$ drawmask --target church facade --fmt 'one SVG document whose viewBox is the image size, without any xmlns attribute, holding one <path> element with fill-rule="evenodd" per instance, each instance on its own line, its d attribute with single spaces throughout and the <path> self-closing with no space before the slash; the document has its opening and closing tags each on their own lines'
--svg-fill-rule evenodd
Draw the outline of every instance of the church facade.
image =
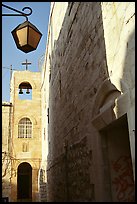
<svg viewBox="0 0 137 204">
<path fill-rule="evenodd" d="M 27 70 L 23 71 L 15 71 L 12 76 L 11 83 L 11 94 L 12 114 L 10 115 L 11 121 L 11 125 L 10 144 L 9 142 L 10 150 L 10 158 L 9 158 L 11 166 L 10 184 L 11 190 L 9 196 L 11 202 L 39 201 L 39 179 L 41 168 L 42 153 L 41 126 L 41 93 L 40 89 L 41 81 L 41 76 L 40 72 L 31 72 Z"/>
</svg>

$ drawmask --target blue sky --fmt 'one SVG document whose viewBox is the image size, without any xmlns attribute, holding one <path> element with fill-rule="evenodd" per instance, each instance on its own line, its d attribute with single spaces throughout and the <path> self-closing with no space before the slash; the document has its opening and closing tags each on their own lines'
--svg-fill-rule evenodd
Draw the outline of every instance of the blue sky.
<svg viewBox="0 0 137 204">
<path fill-rule="evenodd" d="M 39 67 L 38 64 L 40 60 L 44 54 L 46 50 L 47 35 L 48 29 L 49 18 L 50 10 L 50 2 L 1 2 L 4 4 L 20 11 L 25 7 L 29 7 L 32 9 L 32 13 L 28 18 L 29 21 L 36 26 L 43 35 L 36 50 L 29 53 L 25 53 L 18 49 L 17 48 L 14 41 L 12 36 L 11 31 L 26 20 L 27 19 L 21 16 L 3 16 L 2 19 L 2 101 L 10 101 L 10 65 L 12 65 L 12 69 L 19 70 L 19 71 L 24 70 L 25 70 L 25 66 L 22 65 L 22 62 L 25 62 L 27 58 L 27 60 L 32 63 L 32 64 L 27 67 L 31 71 L 39 71 Z M 2 7 L 2 14 L 8 13 L 12 13 L 17 14 L 17 13 L 6 8 Z M 26 12 L 30 12 L 27 10 L 23 11 Z"/>
</svg>

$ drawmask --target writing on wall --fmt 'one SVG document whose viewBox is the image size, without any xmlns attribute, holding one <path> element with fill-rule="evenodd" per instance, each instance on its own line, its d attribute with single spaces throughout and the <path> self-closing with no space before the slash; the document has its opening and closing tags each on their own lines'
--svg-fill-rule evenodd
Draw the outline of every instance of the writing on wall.
<svg viewBox="0 0 137 204">
<path fill-rule="evenodd" d="M 113 174 L 114 176 L 112 181 L 112 185 L 116 186 L 115 187 L 116 195 L 117 200 L 120 202 L 134 202 L 134 183 L 133 174 L 131 158 L 130 156 L 125 156 L 127 155 L 119 157 L 116 161 L 113 161 L 112 164 L 112 169 L 114 174 Z"/>
</svg>

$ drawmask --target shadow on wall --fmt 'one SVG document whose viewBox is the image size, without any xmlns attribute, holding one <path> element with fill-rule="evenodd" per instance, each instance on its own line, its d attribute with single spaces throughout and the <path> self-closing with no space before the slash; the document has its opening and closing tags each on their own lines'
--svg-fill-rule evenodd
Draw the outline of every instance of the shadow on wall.
<svg viewBox="0 0 137 204">
<path fill-rule="evenodd" d="M 54 42 L 54 48 L 51 57 L 51 66 L 50 103 L 50 115 L 54 120 L 49 122 L 49 133 L 51 145 L 49 156 L 53 155 L 51 159 L 51 164 L 48 164 L 48 181 L 49 201 L 71 201 L 75 202 L 100 200 L 99 195 L 100 191 L 104 192 L 104 182 L 100 188 L 101 179 L 103 170 L 101 164 L 101 156 L 99 140 L 100 140 L 100 136 L 95 137 L 91 122 L 94 109 L 93 104 L 96 98 L 100 85 L 104 83 L 105 80 L 109 78 L 105 46 L 100 2 L 95 3 L 79 3 L 77 12 L 73 12 L 74 6 L 78 5 L 78 2 L 74 3 L 70 3 L 66 12 L 59 36 L 56 42 Z M 126 54 L 122 80 L 129 86 L 129 89 L 134 80 L 134 65 L 133 58 L 134 48 L 132 47 L 134 40 L 134 31 L 129 38 Z M 100 101 L 105 102 L 106 97 L 108 101 L 112 99 L 112 94 L 108 99 L 107 95 L 112 90 L 117 91 L 116 87 L 109 80 L 106 87 L 105 85 L 97 100 L 98 104 L 94 104 L 100 108 Z M 61 156 L 65 155 L 63 149 L 64 137 L 68 142 L 68 147 L 66 159 L 67 166 L 66 170 L 64 165 L 65 163 Z M 87 157 L 81 150 L 88 149 L 87 147 L 90 147 L 93 157 Z M 82 148 L 79 145 L 85 135 L 87 141 Z M 118 92 L 113 100 L 121 94 Z M 75 151 L 69 146 L 75 147 Z M 88 12 L 81 9 L 86 8 Z M 95 174 L 96 179 L 92 178 Z M 84 21 L 87 18 L 88 23 Z M 117 151 L 117 146 L 114 150 Z M 104 179 L 106 183 L 106 176 Z M 92 176 L 92 170 L 94 171 Z"/>
<path fill-rule="evenodd" d="M 9 180 L 9 183 L 6 179 L 2 178 L 2 195 L 1 202 L 11 202 L 11 194 L 10 196 L 11 192 L 11 188 L 10 186 L 11 184 Z M 16 185 L 14 185 L 14 188 L 16 188 Z"/>
<path fill-rule="evenodd" d="M 88 2 L 70 2 L 67 9 L 59 36 L 57 40 L 54 44 L 54 48 L 51 57 L 51 69 L 50 98 L 50 115 L 53 120 L 49 122 L 49 135 L 51 143 L 51 146 L 49 154 L 54 156 L 51 158 L 52 163 L 47 165 L 49 166 L 48 173 L 48 181 L 49 201 L 53 202 L 54 201 L 85 202 L 92 201 L 92 202 L 96 200 L 95 193 L 95 184 L 100 182 L 98 178 L 94 181 L 91 179 L 93 175 L 91 175 L 93 166 L 92 149 L 91 151 L 87 148 L 93 146 L 91 145 L 96 143 L 95 138 L 90 138 L 93 134 L 91 124 L 90 122 L 92 113 L 92 105 L 96 93 L 102 81 L 108 78 L 108 71 L 106 59 L 106 54 L 101 11 L 101 3 L 99 2 L 94 3 Z M 68 141 L 67 154 L 64 150 L 62 145 Z M 97 160 L 98 154 L 97 152 L 96 160 Z M 84 137 L 85 142 L 82 142 Z M 65 158 L 64 160 L 60 158 Z"/>
<path fill-rule="evenodd" d="M 123 74 L 122 79 L 126 84 L 127 82 L 127 86 L 129 90 L 133 89 L 134 91 L 135 85 L 135 30 L 133 30 L 133 31 L 130 35 L 127 42 L 127 48 L 126 52 L 124 65 L 123 68 Z M 132 97 L 132 92 L 131 95 L 131 99 L 134 95 Z"/>
<path fill-rule="evenodd" d="M 125 113 L 126 112 L 128 120 L 127 121 L 127 133 L 128 135 L 127 140 L 129 145 L 129 149 L 128 154 L 130 155 L 121 155 L 117 161 L 115 163 L 115 170 L 116 176 L 115 178 L 116 196 L 118 202 L 134 202 L 135 200 L 135 181 L 134 177 L 135 173 L 135 137 L 134 133 L 135 125 L 135 91 L 134 93 L 135 87 L 135 30 L 133 30 L 131 34 L 129 36 L 128 35 L 126 52 L 123 67 L 123 74 L 121 78 L 121 89 L 123 93 L 128 94 L 128 98 L 124 99 L 123 103 L 121 103 L 121 109 L 123 109 Z M 126 140 L 126 136 L 124 132 L 126 128 L 124 126 L 124 128 L 121 133 L 122 133 L 119 139 L 119 141 L 123 134 L 124 135 L 123 142 L 121 142 L 121 149 L 124 148 L 124 144 Z M 118 148 L 117 146 L 117 150 L 118 152 Z"/>
<path fill-rule="evenodd" d="M 135 188 L 134 184 L 135 164 L 135 137 L 134 133 L 135 123 L 134 125 L 135 119 L 135 96 L 134 92 L 135 86 L 135 31 L 134 29 L 128 37 L 127 42 L 127 47 L 126 47 L 124 60 L 122 73 L 122 77 L 120 79 L 121 91 L 124 93 L 118 99 L 117 109 L 118 113 L 118 117 L 119 118 L 115 117 L 113 125 L 117 123 L 121 119 L 127 115 L 128 120 L 123 120 L 123 124 L 127 121 L 127 128 L 122 126 L 121 122 L 119 128 L 119 132 L 120 133 L 116 132 L 114 136 L 115 131 L 118 131 L 118 125 L 114 130 L 110 129 L 107 134 L 109 135 L 107 142 L 109 141 L 108 150 L 110 147 L 112 154 L 108 153 L 107 154 L 111 162 L 113 157 L 114 158 L 113 154 L 117 155 L 118 155 L 119 149 L 122 150 L 116 160 L 116 157 L 114 161 L 115 165 L 110 167 L 111 173 L 111 181 L 114 184 L 111 186 L 111 190 L 113 197 L 113 201 L 120 202 L 135 202 Z M 117 145 L 115 145 L 114 139 L 117 140 Z M 124 97 L 126 93 L 129 97 Z M 104 163 L 107 161 L 105 157 Z M 112 175 L 113 170 L 114 175 Z M 113 142 L 111 141 L 113 138 Z"/>
<path fill-rule="evenodd" d="M 125 91 L 128 91 L 129 102 L 128 107 L 129 107 L 127 111 L 129 115 L 129 122 L 128 120 L 129 126 L 129 131 L 130 139 L 129 137 L 130 142 L 130 146 L 132 159 L 133 171 L 135 177 L 135 28 L 129 36 L 127 43 L 127 47 L 124 64 L 123 69 L 122 81 L 125 82 L 128 90 Z M 121 88 L 122 86 L 123 85 L 121 81 Z"/>
<path fill-rule="evenodd" d="M 10 181 L 11 175 L 11 160 L 6 153 L 5 151 L 4 154 L 2 152 L 2 202 L 9 202 L 10 198 L 11 185 Z"/>
</svg>

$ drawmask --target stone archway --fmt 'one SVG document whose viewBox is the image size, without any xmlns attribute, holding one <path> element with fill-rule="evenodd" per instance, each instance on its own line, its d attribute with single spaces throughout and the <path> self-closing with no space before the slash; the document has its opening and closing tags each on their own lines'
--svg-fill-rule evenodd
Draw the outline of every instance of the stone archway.
<svg viewBox="0 0 137 204">
<path fill-rule="evenodd" d="M 126 114 L 111 123 L 104 128 L 100 131 L 101 140 L 102 152 L 103 164 L 105 171 L 104 170 L 104 175 L 110 196 L 111 202 L 134 202 L 134 183 L 133 172 L 131 156 L 128 127 L 127 114 Z"/>
<path fill-rule="evenodd" d="M 114 202 L 134 202 L 134 188 L 133 169 L 132 165 L 131 152 L 129 138 L 129 133 L 127 115 L 128 108 L 127 92 L 123 93 L 116 88 L 111 82 L 110 80 L 105 80 L 100 87 L 96 95 L 96 96 L 93 108 L 93 112 L 92 116 L 93 118 L 92 123 L 96 130 L 95 133 L 95 137 L 97 137 L 100 142 L 100 146 L 97 147 L 101 149 L 102 156 L 101 154 L 101 160 L 102 166 L 101 166 L 103 174 L 102 185 L 102 190 L 101 188 L 102 196 L 105 201 Z"/>
<path fill-rule="evenodd" d="M 32 199 L 32 168 L 30 164 L 26 162 L 21 163 L 18 167 L 17 174 L 17 200 L 20 202 L 31 201 Z"/>
</svg>

